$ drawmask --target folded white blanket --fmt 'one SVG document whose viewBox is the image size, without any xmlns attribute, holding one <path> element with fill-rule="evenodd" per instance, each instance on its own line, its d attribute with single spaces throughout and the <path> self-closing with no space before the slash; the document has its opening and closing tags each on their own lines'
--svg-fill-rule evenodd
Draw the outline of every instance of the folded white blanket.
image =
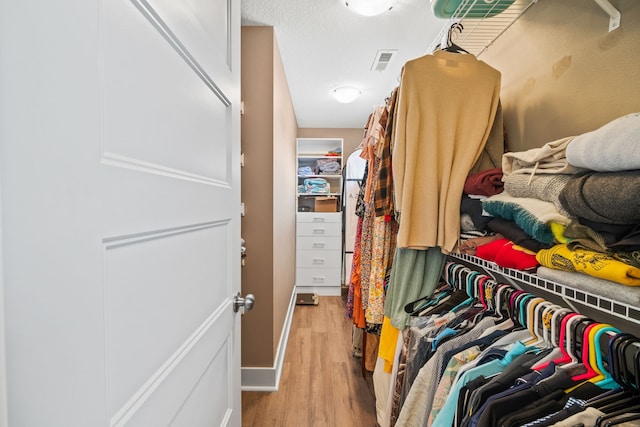
<svg viewBox="0 0 640 427">
<path fill-rule="evenodd" d="M 517 173 L 528 174 L 543 173 L 566 174 L 574 174 L 582 170 L 569 164 L 566 158 L 566 148 L 574 137 L 566 137 L 548 143 L 541 147 L 521 152 L 510 152 L 503 154 L 502 161 L 503 177 L 503 181 L 511 174 Z"/>
<path fill-rule="evenodd" d="M 566 149 L 567 160 L 571 165 L 596 171 L 608 172 L 640 169 L 640 113 L 632 113 L 616 119 L 593 131 L 575 137 L 568 145 Z"/>
</svg>

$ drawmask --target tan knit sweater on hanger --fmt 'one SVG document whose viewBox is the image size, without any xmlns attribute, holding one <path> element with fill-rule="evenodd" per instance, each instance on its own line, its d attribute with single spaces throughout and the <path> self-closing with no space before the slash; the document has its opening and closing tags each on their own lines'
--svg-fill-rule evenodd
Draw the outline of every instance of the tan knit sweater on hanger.
<svg viewBox="0 0 640 427">
<path fill-rule="evenodd" d="M 407 62 L 404 66 L 396 111 L 393 140 L 392 163 L 396 209 L 400 214 L 400 226 L 398 238 L 398 247 L 421 249 L 440 246 L 445 254 L 453 251 L 459 239 L 460 221 L 460 203 L 465 180 L 484 147 L 495 119 L 499 101 L 501 73 L 472 55 L 438 51 Z"/>
</svg>

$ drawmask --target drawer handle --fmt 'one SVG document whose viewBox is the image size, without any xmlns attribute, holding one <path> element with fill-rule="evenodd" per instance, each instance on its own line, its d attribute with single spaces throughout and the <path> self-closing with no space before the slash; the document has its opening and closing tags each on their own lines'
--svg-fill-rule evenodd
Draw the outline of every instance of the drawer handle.
<svg viewBox="0 0 640 427">
<path fill-rule="evenodd" d="M 325 246 L 326 245 L 322 242 L 314 242 L 312 246 L 314 247 L 312 248 L 324 248 Z"/>
<path fill-rule="evenodd" d="M 322 258 L 314 258 L 313 260 L 313 264 L 324 264 L 325 262 L 326 261 Z"/>
<path fill-rule="evenodd" d="M 315 282 L 324 282 L 325 278 L 324 276 L 314 276 L 312 280 Z"/>
<path fill-rule="evenodd" d="M 325 229 L 313 229 L 313 233 L 316 234 L 323 234 L 325 233 Z"/>
<path fill-rule="evenodd" d="M 314 223 L 323 223 L 325 222 L 325 218 L 319 217 L 314 217 L 313 220 Z"/>
</svg>

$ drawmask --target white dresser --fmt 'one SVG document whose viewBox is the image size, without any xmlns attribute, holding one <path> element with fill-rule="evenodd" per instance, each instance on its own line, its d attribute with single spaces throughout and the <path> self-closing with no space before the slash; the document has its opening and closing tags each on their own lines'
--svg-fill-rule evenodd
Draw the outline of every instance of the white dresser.
<svg viewBox="0 0 640 427">
<path fill-rule="evenodd" d="M 296 224 L 296 279 L 297 291 L 301 293 L 315 293 L 319 295 L 340 295 L 341 290 L 342 222 L 341 212 L 298 212 Z"/>
</svg>

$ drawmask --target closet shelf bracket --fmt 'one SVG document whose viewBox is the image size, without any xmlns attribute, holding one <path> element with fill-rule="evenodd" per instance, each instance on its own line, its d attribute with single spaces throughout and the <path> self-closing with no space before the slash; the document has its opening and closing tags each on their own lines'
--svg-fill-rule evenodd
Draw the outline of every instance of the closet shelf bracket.
<svg viewBox="0 0 640 427">
<path fill-rule="evenodd" d="M 611 4 L 609 0 L 594 0 L 610 17 L 609 28 L 609 32 L 613 31 L 620 27 L 621 15 L 620 11 Z"/>
</svg>

